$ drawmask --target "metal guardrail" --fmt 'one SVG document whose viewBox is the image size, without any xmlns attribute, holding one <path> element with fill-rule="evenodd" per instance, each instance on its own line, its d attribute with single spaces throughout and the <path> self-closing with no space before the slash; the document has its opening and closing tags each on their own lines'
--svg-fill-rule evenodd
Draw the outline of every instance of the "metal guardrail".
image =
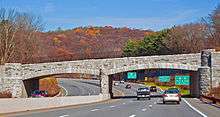
<svg viewBox="0 0 220 117">
<path fill-rule="evenodd" d="M 212 101 L 213 105 L 214 104 L 218 103 L 216 102 L 220 103 L 220 99 L 218 98 L 216 98 L 212 96 L 208 96 L 202 95 L 201 98 L 204 98 Z"/>
</svg>

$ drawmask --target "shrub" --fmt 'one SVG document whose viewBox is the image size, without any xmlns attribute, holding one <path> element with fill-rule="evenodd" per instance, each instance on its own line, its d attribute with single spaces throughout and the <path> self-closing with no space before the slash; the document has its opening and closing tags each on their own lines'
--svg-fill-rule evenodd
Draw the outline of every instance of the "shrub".
<svg viewBox="0 0 220 117">
<path fill-rule="evenodd" d="M 0 92 L 0 98 L 11 98 L 12 97 L 12 93 L 9 91 L 2 91 L 4 92 Z"/>
<path fill-rule="evenodd" d="M 48 77 L 46 78 L 40 79 L 39 84 L 39 88 L 40 90 L 44 90 L 48 91 L 48 93 L 49 97 L 50 97 L 54 96 L 58 94 L 60 90 L 60 87 L 58 86 L 58 82 L 56 78 L 52 77 Z"/>
</svg>

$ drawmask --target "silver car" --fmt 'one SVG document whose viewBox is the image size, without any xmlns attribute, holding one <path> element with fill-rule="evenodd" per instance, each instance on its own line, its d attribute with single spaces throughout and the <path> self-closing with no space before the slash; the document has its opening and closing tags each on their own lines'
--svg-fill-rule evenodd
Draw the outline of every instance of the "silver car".
<svg viewBox="0 0 220 117">
<path fill-rule="evenodd" d="M 181 98 L 181 93 L 180 95 L 179 91 L 172 89 L 168 90 L 166 90 L 162 96 L 163 98 L 163 104 L 165 104 L 167 102 L 177 102 L 175 103 L 180 104 Z"/>
</svg>

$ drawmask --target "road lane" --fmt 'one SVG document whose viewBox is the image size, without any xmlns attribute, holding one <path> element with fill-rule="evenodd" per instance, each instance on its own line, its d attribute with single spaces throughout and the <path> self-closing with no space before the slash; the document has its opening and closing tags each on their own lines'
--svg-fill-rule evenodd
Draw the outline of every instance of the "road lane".
<svg viewBox="0 0 220 117">
<path fill-rule="evenodd" d="M 125 98 L 118 101 L 114 101 L 111 103 L 100 103 L 91 105 L 81 106 L 78 108 L 59 109 L 46 112 L 42 112 L 24 113 L 24 115 L 20 115 L 15 117 L 58 117 L 62 116 L 77 117 L 149 117 L 202 117 L 198 113 L 193 110 L 183 101 L 179 104 L 179 105 L 171 103 L 166 104 L 162 104 L 162 99 L 160 98 L 151 98 L 151 100 L 138 100 L 135 98 Z M 114 86 L 114 88 L 116 88 L 122 91 L 128 96 L 134 96 L 136 93 L 136 89 L 141 86 L 139 85 L 132 84 L 132 88 L 130 89 L 125 89 L 125 86 L 128 83 L 124 84 L 119 84 L 119 86 Z M 81 83 L 81 85 L 87 85 L 87 86 L 84 87 L 88 87 L 90 86 L 94 88 L 92 85 L 90 85 L 84 82 L 90 82 L 90 81 L 83 81 L 84 83 Z M 81 81 L 68 81 L 68 83 L 74 83 L 75 87 L 75 82 L 78 87 L 79 84 L 76 83 Z M 98 81 L 93 81 L 92 80 L 90 84 L 94 83 Z"/>
<path fill-rule="evenodd" d="M 100 91 L 100 87 L 99 86 L 95 86 L 98 85 L 98 80 L 90 81 L 92 80 L 86 81 L 88 80 L 71 79 L 61 79 L 63 78 L 59 79 L 59 85 L 63 86 L 68 92 L 68 95 L 66 96 L 79 96 L 94 95 L 99 95 Z M 97 85 L 91 84 L 92 83 L 97 83 L 95 84 Z M 91 82 L 89 83 L 86 82 Z"/>
</svg>

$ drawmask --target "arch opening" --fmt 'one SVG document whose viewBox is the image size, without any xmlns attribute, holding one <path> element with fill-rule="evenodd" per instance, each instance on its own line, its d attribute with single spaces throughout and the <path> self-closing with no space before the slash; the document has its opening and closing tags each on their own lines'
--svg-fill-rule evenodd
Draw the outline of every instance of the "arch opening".
<svg viewBox="0 0 220 117">
<path fill-rule="evenodd" d="M 98 75 L 87 74 L 73 73 L 62 73 L 60 74 L 53 74 L 40 76 L 23 80 L 24 86 L 28 97 L 31 97 L 34 91 L 39 90 L 43 90 L 47 91 L 49 95 L 48 94 L 49 97 L 58 96 L 78 96 L 95 95 L 99 95 L 100 91 L 100 79 Z M 96 91 L 93 91 L 93 87 L 94 89 Z"/>
<path fill-rule="evenodd" d="M 145 69 L 127 70 L 114 74 L 109 75 L 110 79 L 112 83 L 110 90 L 113 89 L 120 89 L 126 93 L 122 95 L 120 95 L 113 93 L 112 96 L 114 98 L 136 98 L 136 90 L 141 87 L 152 86 L 156 86 L 158 90 L 158 91 L 161 89 L 165 90 L 172 87 L 175 87 L 180 89 L 182 95 L 186 97 L 191 97 L 195 96 L 198 91 L 199 84 L 198 77 L 198 72 L 195 70 L 176 69 L 160 68 L 152 68 L 150 69 Z M 184 84 L 187 81 L 187 79 L 181 83 L 183 83 L 183 84 L 178 84 L 181 81 L 178 81 L 177 77 L 180 77 L 184 79 L 184 77 L 188 77 L 189 83 L 190 84 Z M 163 76 L 169 76 L 169 81 L 159 81 L 161 80 Z M 129 73 L 136 73 L 136 78 L 129 78 Z M 131 89 L 126 89 L 126 87 L 129 83 L 131 85 Z M 155 95 L 156 97 L 162 95 L 158 92 L 153 94 Z M 125 81 L 125 84 L 122 84 L 121 81 Z"/>
</svg>

